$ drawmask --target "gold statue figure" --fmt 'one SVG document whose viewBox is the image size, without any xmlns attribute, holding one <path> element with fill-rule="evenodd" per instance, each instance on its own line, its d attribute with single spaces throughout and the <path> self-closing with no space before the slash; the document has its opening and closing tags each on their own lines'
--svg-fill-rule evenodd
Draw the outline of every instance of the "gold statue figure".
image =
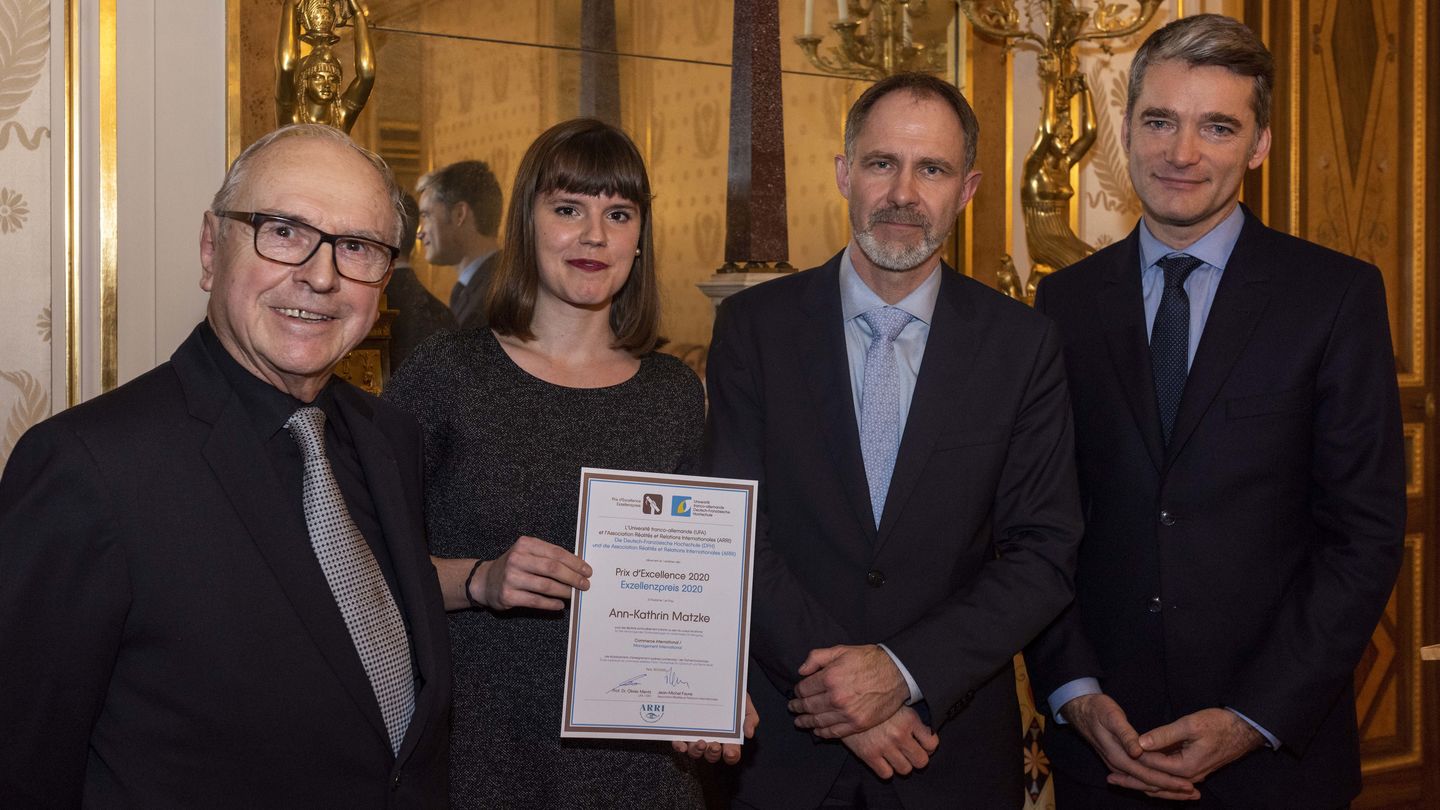
<svg viewBox="0 0 1440 810">
<path fill-rule="evenodd" d="M 1072 169 L 1092 147 L 1097 135 L 1093 97 L 1084 73 L 1080 71 L 1074 49 L 1079 42 L 1094 41 L 1109 53 L 1102 41 L 1135 33 L 1152 19 L 1162 0 L 1140 0 L 1134 15 L 1126 15 L 1126 2 L 1099 2 L 1093 11 L 1077 9 L 1073 0 L 1034 0 L 1026 6 L 1028 16 L 1037 6 L 1044 9 L 1044 35 L 1022 25 L 1015 0 L 960 0 L 960 8 L 978 32 L 1004 41 L 1008 48 L 1025 41 L 1039 48 L 1039 75 L 1043 92 L 1042 113 L 1034 144 L 1025 160 L 1021 194 L 1027 245 L 1033 264 L 1026 280 L 1024 299 L 1032 298 L 1037 283 L 1043 276 L 1089 255 L 1095 249 L 1078 238 L 1070 228 L 1069 217 L 1074 190 L 1069 178 Z M 1012 262 L 1000 271 L 1009 295 L 1020 297 Z M 1075 132 L 1072 114 L 1078 104 L 1079 132 Z"/>
<path fill-rule="evenodd" d="M 1097 135 L 1093 98 L 1085 74 L 1079 71 L 1072 56 L 1041 53 L 1039 65 L 1044 95 L 1041 120 L 1034 143 L 1025 161 L 1021 196 L 1027 246 L 1034 265 L 1025 285 L 1032 295 L 1034 287 L 1044 275 L 1082 259 L 1095 250 L 1074 234 L 1069 223 L 1070 206 L 1074 193 L 1070 178 L 1072 168 L 1090 149 Z M 1079 134 L 1073 132 L 1071 99 L 1077 100 L 1080 123 Z"/>
<path fill-rule="evenodd" d="M 296 123 L 320 123 L 349 132 L 369 96 L 375 82 L 375 60 L 365 12 L 358 0 L 284 0 L 276 59 L 277 82 L 276 97 L 277 125 Z M 348 22 L 353 23 L 355 77 L 341 94 L 339 90 L 343 77 L 343 69 L 332 48 L 340 40 L 334 29 Z M 301 41 L 311 45 L 310 53 L 301 56 Z"/>
</svg>

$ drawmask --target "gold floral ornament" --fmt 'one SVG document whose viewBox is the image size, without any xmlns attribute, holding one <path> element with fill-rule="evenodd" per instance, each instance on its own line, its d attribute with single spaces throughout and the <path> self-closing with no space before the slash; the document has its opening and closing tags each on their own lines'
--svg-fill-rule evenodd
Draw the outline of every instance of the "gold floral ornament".
<svg viewBox="0 0 1440 810">
<path fill-rule="evenodd" d="M 0 188 L 0 233 L 6 234 L 21 231 L 29 214 L 29 210 L 22 195 L 8 188 Z"/>
<path fill-rule="evenodd" d="M 39 147 L 42 137 L 49 134 L 48 127 L 39 127 L 31 134 L 18 122 L 13 120 L 40 80 L 49 51 L 50 6 L 47 0 L 0 0 L 0 150 L 9 144 L 11 134 L 15 132 L 21 145 L 32 151 Z"/>
<path fill-rule="evenodd" d="M 18 398 L 10 412 L 0 435 L 0 468 L 9 456 L 23 433 L 30 427 L 49 416 L 49 397 L 40 381 L 24 370 L 8 371 L 0 370 L 0 379 L 10 383 L 17 390 Z"/>
</svg>

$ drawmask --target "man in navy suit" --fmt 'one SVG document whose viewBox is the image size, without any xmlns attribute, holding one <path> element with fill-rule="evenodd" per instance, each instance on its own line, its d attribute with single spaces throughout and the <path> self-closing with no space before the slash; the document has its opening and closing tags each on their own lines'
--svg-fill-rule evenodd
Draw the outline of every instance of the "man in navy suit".
<svg viewBox="0 0 1440 810">
<path fill-rule="evenodd" d="M 754 702 L 765 718 L 796 717 L 793 723 L 766 719 L 741 767 L 738 807 L 952 807 L 959 801 L 987 808 L 1018 807 L 1023 800 L 1019 713 L 1011 660 L 1071 599 L 1071 572 L 1080 531 L 1070 417 L 1057 332 L 1044 317 L 943 265 L 940 248 L 981 179 L 973 166 L 979 124 L 957 88 L 927 74 L 901 74 L 876 83 L 858 99 L 847 117 L 844 154 L 835 158 L 837 185 L 849 204 L 853 239 L 825 265 L 750 289 L 727 300 L 718 313 L 708 364 L 711 413 L 704 460 L 709 473 L 761 481 L 761 525 L 755 573 L 752 656 L 762 680 L 749 683 Z"/>
<path fill-rule="evenodd" d="M 1058 805 L 1065 808 L 1149 807 L 1186 799 L 1211 807 L 1343 807 L 1360 791 L 1352 675 L 1394 584 L 1401 554 L 1405 507 L 1398 397 L 1382 281 L 1376 267 L 1267 228 L 1237 201 L 1244 173 L 1261 165 L 1270 148 L 1271 55 L 1248 28 L 1229 18 L 1196 14 L 1152 33 L 1132 65 L 1123 136 L 1143 217 L 1131 236 L 1042 281 L 1036 307 L 1054 319 L 1064 336 L 1086 527 L 1076 574 L 1076 602 L 1026 652 L 1036 692 L 1057 716 L 1044 741 L 1055 771 Z"/>
<path fill-rule="evenodd" d="M 433 266 L 456 266 L 458 275 L 450 297 L 449 306 L 460 329 L 485 327 L 484 300 L 500 257 L 498 235 L 503 199 L 499 183 L 488 165 L 482 161 L 466 160 L 450 164 L 423 176 L 418 182 L 420 231 L 418 237 L 424 248 L 426 260 Z"/>
<path fill-rule="evenodd" d="M 210 293 L 207 317 L 164 365 L 109 393 L 57 415 L 26 432 L 0 479 L 0 807 L 429 808 L 446 804 L 450 689 L 449 647 L 441 598 L 423 537 L 420 428 L 408 415 L 331 376 L 338 361 L 370 331 L 400 233 L 399 191 L 383 162 L 331 127 L 300 123 L 266 135 L 239 156 L 203 218 L 200 242 L 201 286 Z"/>
</svg>

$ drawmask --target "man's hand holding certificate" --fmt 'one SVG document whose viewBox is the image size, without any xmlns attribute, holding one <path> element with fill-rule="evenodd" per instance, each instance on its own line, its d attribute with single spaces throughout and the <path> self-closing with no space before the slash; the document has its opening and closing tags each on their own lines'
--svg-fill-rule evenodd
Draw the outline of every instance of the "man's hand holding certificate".
<svg viewBox="0 0 1440 810">
<path fill-rule="evenodd" d="M 582 471 L 576 553 L 593 568 L 589 590 L 574 593 L 561 736 L 741 743 L 744 737 L 745 691 L 757 482 L 587 469 Z"/>
</svg>

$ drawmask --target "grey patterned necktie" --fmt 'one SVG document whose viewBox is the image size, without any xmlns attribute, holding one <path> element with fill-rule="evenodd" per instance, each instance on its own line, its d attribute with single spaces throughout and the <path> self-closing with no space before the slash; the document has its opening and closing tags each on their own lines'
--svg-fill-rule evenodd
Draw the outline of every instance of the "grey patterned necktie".
<svg viewBox="0 0 1440 810">
<path fill-rule="evenodd" d="M 871 329 L 871 342 L 867 347 L 862 386 L 860 430 L 862 456 L 869 488 L 873 515 L 877 528 L 880 523 L 901 437 L 900 431 L 902 391 L 894 341 L 914 316 L 896 307 L 886 306 L 867 311 L 860 316 Z"/>
<path fill-rule="evenodd" d="M 312 545 L 379 704 L 393 752 L 398 752 L 414 710 L 414 681 L 407 635 L 401 614 L 375 558 L 347 508 L 324 448 L 325 413 L 317 407 L 302 407 L 285 424 L 302 451 L 304 461 L 303 500 L 305 517 Z"/>
<path fill-rule="evenodd" d="M 1164 441 L 1168 446 L 1188 372 L 1190 305 L 1183 285 L 1189 274 L 1204 263 L 1201 259 L 1182 253 L 1176 253 L 1159 259 L 1156 263 L 1164 272 L 1164 288 L 1151 333 L 1150 348 L 1154 381 Z"/>
</svg>

